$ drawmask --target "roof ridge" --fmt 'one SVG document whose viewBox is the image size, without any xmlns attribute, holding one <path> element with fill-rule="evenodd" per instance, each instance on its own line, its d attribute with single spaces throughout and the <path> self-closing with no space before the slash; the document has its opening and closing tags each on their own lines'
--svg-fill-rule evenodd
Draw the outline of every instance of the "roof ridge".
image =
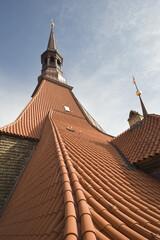
<svg viewBox="0 0 160 240">
<path fill-rule="evenodd" d="M 71 160 L 63 142 L 63 141 L 57 127 L 55 123 L 51 117 L 51 113 L 49 116 L 51 119 L 53 131 L 61 149 L 62 153 L 63 154 L 67 170 L 68 170 L 70 180 L 73 187 L 72 191 L 74 192 L 76 199 L 76 203 L 78 207 L 81 221 L 81 232 L 83 237 L 85 234 L 85 239 L 88 240 L 90 240 L 92 236 L 92 240 L 96 240 L 96 234 L 94 228 L 94 227 L 89 209 L 87 202 L 86 204 L 86 199 L 83 193 L 81 185 L 77 176 L 77 173 L 75 169 L 72 164 Z M 83 226 L 85 226 L 84 228 L 83 230 Z"/>
<path fill-rule="evenodd" d="M 55 140 L 55 144 L 56 146 L 59 163 L 61 170 L 61 176 L 62 180 L 64 197 L 65 215 L 65 227 L 64 238 L 69 235 L 72 235 L 78 237 L 78 232 L 76 210 L 75 211 L 74 201 L 73 197 L 71 183 L 70 184 L 69 174 L 66 165 L 64 157 L 58 138 L 55 128 L 55 124 L 53 120 L 53 110 L 50 110 L 48 114 L 48 118 L 50 122 L 52 128 L 53 136 Z M 70 228 L 69 224 L 73 225 Z M 74 228 L 73 226 L 74 224 Z"/>
<path fill-rule="evenodd" d="M 0 128 L 0 132 L 2 132 L 11 133 L 8 131 L 3 131 L 5 130 L 11 126 L 12 126 L 17 123 L 18 123 L 25 113 L 27 109 L 31 106 L 38 96 L 39 95 L 42 88 L 44 84 L 44 82 L 43 82 L 38 90 L 34 96 L 29 102 L 19 115 L 16 119 L 16 120 Z M 14 135 L 23 136 L 23 135 L 12 133 L 10 134 Z M 25 137 L 27 137 L 26 135 Z M 33 139 L 35 139 L 34 137 Z"/>
<path fill-rule="evenodd" d="M 160 117 L 160 115 L 153 113 L 152 114 L 148 114 L 148 117 L 154 117 L 159 119 Z"/>
<path fill-rule="evenodd" d="M 154 114 L 148 114 L 146 118 L 141 120 L 141 122 L 145 121 L 149 118 L 153 118 L 160 119 L 160 115 L 156 114 L 152 113 Z M 127 129 L 121 133 L 119 134 L 114 138 L 112 138 L 114 139 L 110 141 L 114 142 L 114 140 L 120 137 L 131 130 L 129 127 L 128 129 Z M 136 127 L 137 128 L 133 128 L 133 130 L 138 128 Z"/>
<path fill-rule="evenodd" d="M 88 112 L 79 101 L 76 97 L 72 91 L 71 92 L 71 93 L 74 99 L 81 111 L 88 123 L 97 130 L 102 133 L 111 137 L 114 137 L 111 135 L 106 133 L 102 128 L 96 121 Z M 92 122 L 91 120 L 92 118 Z"/>
<path fill-rule="evenodd" d="M 27 109 L 28 109 L 31 105 L 36 99 L 40 93 L 45 82 L 42 82 L 42 83 L 40 87 L 35 95 L 26 106 L 20 114 L 15 121 L 19 120 Z"/>
</svg>

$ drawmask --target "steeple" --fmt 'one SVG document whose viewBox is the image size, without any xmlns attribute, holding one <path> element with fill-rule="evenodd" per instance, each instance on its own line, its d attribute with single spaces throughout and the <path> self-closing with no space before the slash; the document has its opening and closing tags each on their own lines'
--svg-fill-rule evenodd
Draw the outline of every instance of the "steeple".
<svg viewBox="0 0 160 240">
<path fill-rule="evenodd" d="M 142 92 L 138 90 L 138 89 L 134 76 L 133 78 L 133 82 L 136 88 L 136 91 L 137 89 L 136 95 L 139 96 L 140 101 L 143 114 L 143 115 L 145 119 L 148 115 L 148 113 L 145 106 L 141 97 Z"/>
<path fill-rule="evenodd" d="M 59 52 L 58 52 L 56 47 L 56 43 L 53 30 L 54 25 L 53 20 L 50 25 L 51 27 L 50 35 L 48 43 L 47 49 L 41 56 L 41 62 L 42 66 L 41 75 L 39 79 L 46 77 L 47 78 L 51 81 L 56 82 L 54 81 L 59 81 L 63 83 L 66 83 L 66 80 L 64 79 L 62 69 L 63 59 Z"/>
<path fill-rule="evenodd" d="M 47 50 L 48 49 L 49 50 L 50 49 L 54 49 L 55 51 L 56 47 L 56 44 L 54 35 L 53 30 L 54 24 L 55 23 L 51 22 L 51 30 L 49 39 L 48 44 Z"/>
</svg>

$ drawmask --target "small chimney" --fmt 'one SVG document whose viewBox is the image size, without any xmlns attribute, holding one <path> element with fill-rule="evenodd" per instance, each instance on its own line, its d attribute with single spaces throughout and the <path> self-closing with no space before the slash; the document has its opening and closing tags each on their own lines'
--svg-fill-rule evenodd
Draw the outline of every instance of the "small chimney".
<svg viewBox="0 0 160 240">
<path fill-rule="evenodd" d="M 140 114 L 138 112 L 131 110 L 129 116 L 128 123 L 129 121 L 130 128 L 134 127 L 135 125 L 142 121 L 144 117 Z"/>
</svg>

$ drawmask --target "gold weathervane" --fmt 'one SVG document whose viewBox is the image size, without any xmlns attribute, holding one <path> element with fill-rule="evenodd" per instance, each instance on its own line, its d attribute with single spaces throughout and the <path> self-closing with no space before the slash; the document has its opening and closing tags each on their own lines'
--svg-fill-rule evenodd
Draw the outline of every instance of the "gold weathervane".
<svg viewBox="0 0 160 240">
<path fill-rule="evenodd" d="M 141 96 L 142 92 L 138 90 L 138 89 L 134 76 L 133 77 L 133 83 L 135 86 L 137 91 L 136 94 L 137 96 Z"/>
<path fill-rule="evenodd" d="M 135 86 L 137 91 L 136 94 L 139 98 L 140 100 L 142 110 L 144 118 L 146 118 L 148 115 L 148 113 L 144 104 L 141 97 L 142 92 L 138 89 L 134 76 L 133 78 L 133 83 Z"/>
<path fill-rule="evenodd" d="M 53 18 L 51 20 L 51 24 L 50 25 L 52 29 L 54 27 Z"/>
</svg>

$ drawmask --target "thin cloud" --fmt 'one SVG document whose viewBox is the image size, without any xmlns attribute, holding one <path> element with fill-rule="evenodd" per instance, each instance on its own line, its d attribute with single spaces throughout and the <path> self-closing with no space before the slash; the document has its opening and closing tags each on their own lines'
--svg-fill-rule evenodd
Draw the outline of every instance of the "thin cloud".
<svg viewBox="0 0 160 240">
<path fill-rule="evenodd" d="M 160 1 L 128 1 L 124 0 L 120 1 L 116 0 L 111 1 L 103 0 L 98 2 L 95 0 L 82 1 L 76 2 L 72 0 L 66 1 L 58 1 L 52 4 L 52 1 L 48 1 L 48 5 L 40 0 L 40 6 L 44 7 L 44 18 L 40 20 L 44 28 L 44 21 L 48 21 L 52 17 L 54 17 L 55 25 L 55 33 L 58 50 L 62 55 L 64 59 L 64 63 L 63 72 L 69 84 L 74 86 L 74 93 L 87 110 L 106 131 L 111 134 L 116 135 L 128 128 L 127 118 L 131 109 L 141 111 L 139 101 L 135 94 L 135 90 L 132 84 L 132 75 L 135 75 L 139 88 L 144 92 L 142 96 L 149 112 L 160 113 L 158 105 L 160 99 L 159 94 L 160 83 L 159 79 L 160 73 L 160 17 L 159 13 L 160 5 Z M 1 88 L 0 93 L 5 102 L 5 106 L 1 103 L 0 107 L 3 115 L 0 120 L 3 126 L 2 119 L 5 113 L 8 122 L 15 119 L 26 104 L 37 82 L 33 64 L 27 68 L 29 82 L 22 74 L 19 74 L 19 67 L 13 66 L 18 76 L 14 76 L 15 80 L 15 87 L 18 94 L 14 99 L 12 87 Z M 34 40 L 38 43 L 37 48 L 40 44 L 39 37 L 41 35 L 41 42 L 46 42 L 46 34 L 42 33 Z M 14 80 L 8 73 L 5 82 L 2 82 L 1 86 Z M 9 112 L 9 106 L 7 109 L 7 101 L 11 101 L 9 105 L 15 105 L 15 108 Z M 16 87 L 21 80 L 25 84 L 23 88 Z M 34 14 L 36 18 L 41 11 L 37 4 L 36 8 L 38 12 Z M 7 100 L 2 92 L 7 93 L 9 99 Z M 32 34 L 32 23 L 30 23 L 31 27 L 28 31 Z M 27 84 L 29 85 L 29 93 L 26 92 Z M 38 24 L 37 29 L 41 29 Z M 34 48 L 32 53 L 34 57 Z M 26 21 L 30 21 L 29 17 Z M 14 56 L 14 48 L 12 53 Z M 20 106 L 20 110 L 17 106 Z"/>
</svg>

